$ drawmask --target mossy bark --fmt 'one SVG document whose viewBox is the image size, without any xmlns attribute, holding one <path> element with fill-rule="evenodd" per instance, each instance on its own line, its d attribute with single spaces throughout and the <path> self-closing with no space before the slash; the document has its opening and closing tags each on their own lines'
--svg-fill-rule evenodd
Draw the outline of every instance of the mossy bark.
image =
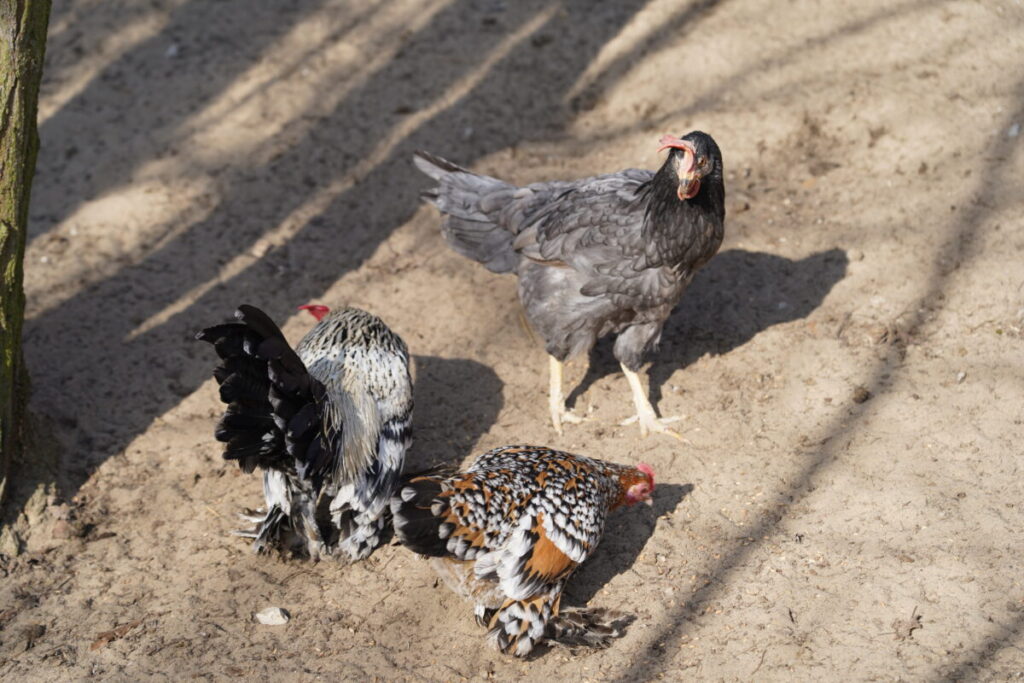
<svg viewBox="0 0 1024 683">
<path fill-rule="evenodd" d="M 51 0 L 0 0 L 0 501 L 6 489 L 9 466 L 20 441 L 20 431 L 27 390 L 27 375 L 22 361 L 21 338 L 24 308 L 23 279 L 23 260 L 26 237 L 30 192 L 38 147 L 36 119 L 39 85 L 41 77 Z"/>
</svg>

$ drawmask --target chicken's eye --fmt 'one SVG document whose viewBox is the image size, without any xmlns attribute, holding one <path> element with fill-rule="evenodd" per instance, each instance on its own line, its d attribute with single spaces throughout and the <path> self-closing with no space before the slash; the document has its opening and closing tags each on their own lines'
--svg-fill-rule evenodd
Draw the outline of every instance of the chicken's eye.
<svg viewBox="0 0 1024 683">
<path fill-rule="evenodd" d="M 698 166 L 703 167 L 707 166 L 708 160 L 706 156 L 700 156 L 698 159 Z"/>
</svg>

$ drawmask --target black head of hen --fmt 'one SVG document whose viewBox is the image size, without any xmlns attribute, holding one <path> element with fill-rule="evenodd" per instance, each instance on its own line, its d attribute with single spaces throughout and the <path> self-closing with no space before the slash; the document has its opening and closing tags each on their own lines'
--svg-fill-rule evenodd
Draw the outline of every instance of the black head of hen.
<svg viewBox="0 0 1024 683">
<path fill-rule="evenodd" d="M 672 182 L 675 186 L 675 193 L 680 202 L 692 200 L 703 194 L 707 195 L 703 199 L 713 199 L 715 195 L 721 194 L 722 180 L 722 162 L 720 149 L 712 137 L 701 131 L 693 131 L 680 138 L 666 135 L 661 138 L 661 150 L 670 148 L 670 153 L 658 175 L 662 184 Z M 706 186 L 707 191 L 702 193 L 702 188 Z"/>
</svg>

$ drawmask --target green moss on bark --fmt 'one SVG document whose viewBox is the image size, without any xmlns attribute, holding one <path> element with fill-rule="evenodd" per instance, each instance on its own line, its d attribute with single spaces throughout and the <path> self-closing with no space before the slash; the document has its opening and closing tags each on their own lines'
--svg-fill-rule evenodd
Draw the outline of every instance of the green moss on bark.
<svg viewBox="0 0 1024 683">
<path fill-rule="evenodd" d="M 9 465 L 18 446 L 23 409 L 27 391 L 27 377 L 22 360 L 21 335 L 24 315 L 23 262 L 31 185 L 38 148 L 36 120 L 39 85 L 41 77 L 51 0 L 5 0 L 0 3 L 0 500 L 6 488 Z"/>
</svg>

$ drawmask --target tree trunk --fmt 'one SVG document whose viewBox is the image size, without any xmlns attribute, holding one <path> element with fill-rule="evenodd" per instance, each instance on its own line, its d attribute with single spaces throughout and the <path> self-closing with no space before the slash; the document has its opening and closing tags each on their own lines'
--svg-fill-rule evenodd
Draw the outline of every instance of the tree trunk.
<svg viewBox="0 0 1024 683">
<path fill-rule="evenodd" d="M 27 392 L 27 375 L 22 361 L 21 336 L 24 309 L 23 264 L 31 184 L 38 147 L 36 118 L 39 85 L 41 76 L 51 0 L 0 0 L 0 502 L 7 487 L 8 469 L 20 440 L 21 421 Z"/>
</svg>

